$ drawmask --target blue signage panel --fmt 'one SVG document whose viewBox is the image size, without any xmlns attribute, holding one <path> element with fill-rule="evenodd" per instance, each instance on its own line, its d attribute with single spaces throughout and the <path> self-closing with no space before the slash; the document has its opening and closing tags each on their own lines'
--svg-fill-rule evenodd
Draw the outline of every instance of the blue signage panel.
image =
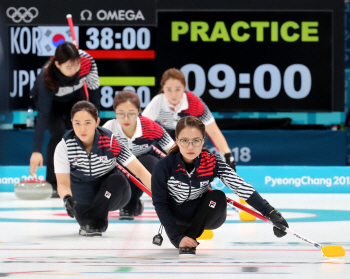
<svg viewBox="0 0 350 279">
<path fill-rule="evenodd" d="M 29 165 L 27 166 L 0 166 L 0 192 L 13 192 L 14 190 L 15 185 L 21 181 L 22 180 L 30 180 L 34 178 L 29 175 Z M 43 168 L 39 167 L 38 170 L 37 175 L 38 179 L 43 180 L 45 180 L 46 169 L 45 165 Z"/>
<path fill-rule="evenodd" d="M 265 166 L 237 166 L 237 172 L 245 181 L 249 183 L 260 193 L 350 193 L 350 167 L 297 167 L 287 166 L 283 167 Z M 10 166 L 6 167 L 0 166 L 0 192 L 13 192 L 15 184 L 22 180 L 28 180 L 33 178 L 29 176 L 29 166 Z M 215 179 L 212 184 L 214 189 L 220 189 L 227 193 L 232 193 L 232 191 L 222 183 L 219 179 Z M 46 167 L 38 168 L 38 178 L 45 181 L 45 175 Z"/>
<path fill-rule="evenodd" d="M 255 165 L 284 166 L 282 165 L 297 166 L 345 166 L 346 162 L 346 135 L 344 131 L 321 130 L 305 130 L 300 131 L 290 130 L 224 130 L 223 133 L 235 158 L 237 165 L 242 166 Z M 206 145 L 212 151 L 216 151 L 209 139 Z"/>
<path fill-rule="evenodd" d="M 265 166 L 257 166 L 253 167 L 241 166 L 237 168 L 237 172 L 244 180 L 252 185 L 258 192 L 265 193 L 350 193 L 350 167 L 295 167 L 287 166 L 283 167 Z M 213 188 L 220 189 L 227 193 L 232 191 L 219 180 L 217 178 L 213 183 Z"/>
</svg>

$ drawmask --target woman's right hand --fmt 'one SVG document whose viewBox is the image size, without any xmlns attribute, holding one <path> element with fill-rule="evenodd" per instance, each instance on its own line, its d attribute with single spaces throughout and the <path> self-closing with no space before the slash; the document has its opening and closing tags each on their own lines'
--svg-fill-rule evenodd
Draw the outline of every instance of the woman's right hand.
<svg viewBox="0 0 350 279">
<path fill-rule="evenodd" d="M 43 166 L 43 157 L 41 153 L 37 152 L 33 152 L 30 159 L 30 175 L 32 176 L 36 176 L 37 171 L 39 164 L 42 168 Z"/>
<path fill-rule="evenodd" d="M 180 240 L 179 247 L 187 247 L 191 248 L 193 247 L 197 247 L 198 245 L 197 241 L 189 237 L 185 236 L 181 241 Z"/>
</svg>

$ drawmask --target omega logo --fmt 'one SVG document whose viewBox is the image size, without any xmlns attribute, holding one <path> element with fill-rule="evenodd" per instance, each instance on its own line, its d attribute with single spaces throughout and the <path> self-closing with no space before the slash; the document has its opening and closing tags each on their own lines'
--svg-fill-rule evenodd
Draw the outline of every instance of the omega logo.
<svg viewBox="0 0 350 279">
<path fill-rule="evenodd" d="M 144 21 L 145 19 L 141 11 L 141 10 L 136 11 L 132 10 L 112 10 L 114 11 L 108 10 L 109 11 L 103 10 L 98 10 L 96 14 L 96 18 L 100 21 L 125 21 L 123 20 L 131 21 L 142 20 Z M 88 20 L 92 20 L 92 13 L 89 9 L 85 9 L 81 11 L 80 15 L 80 19 L 83 21 Z"/>
</svg>

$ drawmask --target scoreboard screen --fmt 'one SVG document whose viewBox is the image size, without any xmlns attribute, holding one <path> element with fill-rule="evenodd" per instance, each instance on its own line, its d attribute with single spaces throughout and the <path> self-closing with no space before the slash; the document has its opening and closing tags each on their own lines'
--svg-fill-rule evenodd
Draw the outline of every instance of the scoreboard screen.
<svg viewBox="0 0 350 279">
<path fill-rule="evenodd" d="M 2 75 L 0 79 L 2 85 L 0 110 L 26 110 L 32 103 L 29 93 L 44 64 L 54 55 L 56 47 L 64 41 L 72 41 L 66 18 L 66 14 L 72 14 L 79 47 L 90 54 L 97 63 L 100 80 L 101 110 L 112 110 L 113 98 L 122 89 L 132 89 L 139 95 L 143 109 L 160 90 L 159 83 L 163 72 L 170 68 L 178 68 L 184 73 L 187 83 L 186 89 L 203 99 L 212 111 L 321 112 L 344 111 L 344 4 L 342 0 L 317 1 L 269 1 L 269 5 L 252 0 L 240 1 L 191 1 L 183 2 L 146 0 L 118 1 L 88 2 L 80 0 L 72 1 L 51 1 L 49 14 L 43 1 L 3 0 L 0 4 L 0 58 Z"/>
</svg>

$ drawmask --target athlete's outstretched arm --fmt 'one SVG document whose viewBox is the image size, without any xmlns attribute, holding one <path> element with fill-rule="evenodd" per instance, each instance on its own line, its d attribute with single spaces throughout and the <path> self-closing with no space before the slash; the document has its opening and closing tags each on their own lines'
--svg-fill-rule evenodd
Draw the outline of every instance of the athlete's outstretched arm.
<svg viewBox="0 0 350 279">
<path fill-rule="evenodd" d="M 59 195 L 62 199 L 67 195 L 73 196 L 72 195 L 72 193 L 70 185 L 70 174 L 68 173 L 56 173 L 57 183 L 57 190 Z"/>
<path fill-rule="evenodd" d="M 127 165 L 126 166 L 134 175 L 138 177 L 145 186 L 150 190 L 151 190 L 151 175 L 147 170 L 140 162 L 139 160 L 135 158 L 134 160 L 133 160 Z"/>
</svg>

